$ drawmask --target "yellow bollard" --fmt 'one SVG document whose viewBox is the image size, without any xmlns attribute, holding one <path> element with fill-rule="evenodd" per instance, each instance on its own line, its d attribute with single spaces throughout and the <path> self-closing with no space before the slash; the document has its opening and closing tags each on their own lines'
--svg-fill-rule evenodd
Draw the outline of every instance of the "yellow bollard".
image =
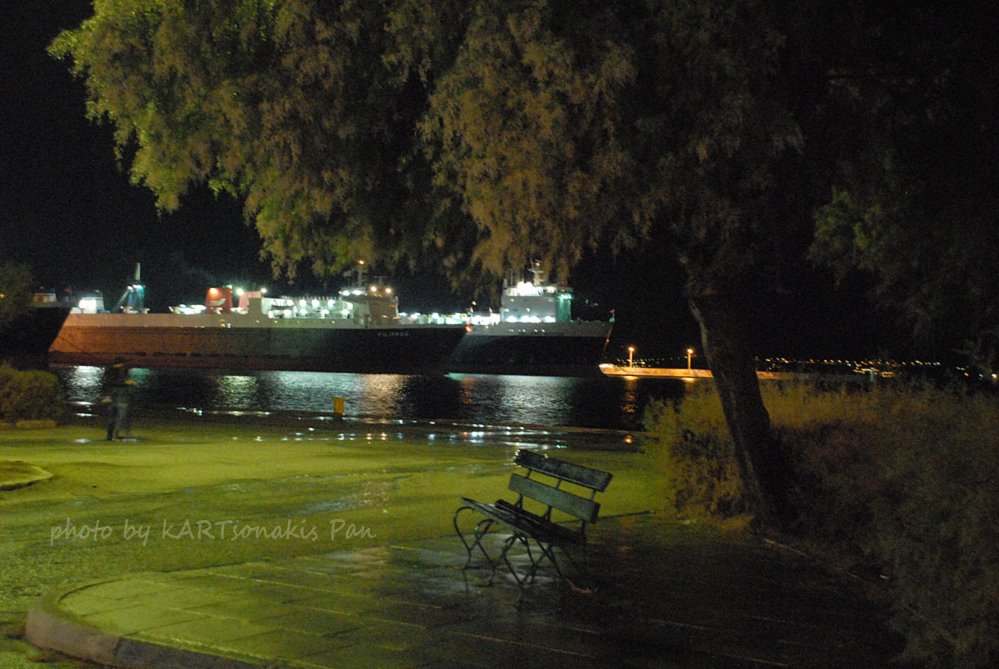
<svg viewBox="0 0 999 669">
<path fill-rule="evenodd" d="M 342 397 L 333 397 L 333 412 L 336 417 L 341 418 L 343 417 L 345 405 L 345 399 Z"/>
</svg>

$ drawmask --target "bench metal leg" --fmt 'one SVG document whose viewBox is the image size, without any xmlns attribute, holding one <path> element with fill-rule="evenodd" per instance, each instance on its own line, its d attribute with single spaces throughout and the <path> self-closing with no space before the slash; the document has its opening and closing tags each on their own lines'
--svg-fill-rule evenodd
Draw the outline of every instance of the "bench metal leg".
<svg viewBox="0 0 999 669">
<path fill-rule="evenodd" d="M 522 597 L 524 593 L 524 585 L 533 583 L 535 579 L 538 567 L 538 561 L 535 557 L 531 549 L 530 542 L 530 538 L 518 532 L 514 532 L 504 542 L 501 558 L 515 581 Z M 525 547 L 528 557 L 531 566 L 526 574 L 521 576 L 509 558 L 509 551 L 516 543 L 520 543 Z M 495 569 L 490 580 L 490 586 L 495 576 Z"/>
<path fill-rule="evenodd" d="M 555 545 L 549 544 L 546 546 L 542 546 L 545 555 L 553 565 L 560 578 L 575 592 L 582 594 L 591 594 L 595 591 L 586 562 L 586 546 L 582 546 L 583 556 L 583 561 L 581 562 L 573 558 L 571 551 L 565 550 L 560 551 L 561 556 L 571 565 L 573 572 L 579 572 L 588 585 L 582 586 L 578 585 L 566 575 L 555 556 L 554 549 Z"/>
<path fill-rule="evenodd" d="M 455 512 L 453 519 L 453 526 L 466 551 L 467 558 L 463 568 L 471 567 L 473 560 L 473 554 L 477 548 L 487 562 L 491 572 L 488 584 L 492 585 L 495 579 L 496 573 L 501 564 L 509 570 L 523 598 L 526 585 L 533 584 L 544 561 L 549 561 L 560 579 L 566 583 L 575 591 L 586 593 L 593 590 L 576 586 L 563 570 L 559 557 L 555 555 L 555 550 L 560 544 L 542 541 L 530 534 L 511 527 L 512 533 L 504 539 L 498 556 L 494 558 L 482 543 L 485 537 L 499 521 L 488 517 L 481 519 L 467 531 L 463 531 L 459 522 L 459 515 L 466 510 L 476 512 L 481 510 L 471 506 L 461 506 Z M 518 572 L 510 558 L 510 550 L 518 543 L 522 545 L 526 552 L 529 564 L 525 573 Z M 576 568 L 576 563 L 568 551 L 561 551 L 572 566 Z M 537 546 L 532 548 L 532 542 Z"/>
<path fill-rule="evenodd" d="M 592 585 L 582 586 L 577 585 L 563 570 L 562 559 L 567 560 L 575 572 L 579 571 L 587 582 L 590 580 L 586 566 L 573 559 L 571 552 L 566 550 L 559 550 L 560 555 L 556 557 L 556 544 L 542 542 L 534 539 L 541 554 L 536 560 L 532 559 L 531 571 L 528 582 L 534 583 L 536 574 L 540 569 L 544 560 L 548 560 L 561 580 L 568 585 L 571 590 L 583 594 L 592 594 L 594 590 Z"/>
<path fill-rule="evenodd" d="M 498 563 L 491 557 L 482 544 L 482 540 L 486 535 L 494 523 L 493 519 L 486 518 L 480 521 L 474 526 L 470 532 L 462 532 L 458 520 L 459 515 L 463 510 L 476 511 L 472 507 L 462 506 L 457 509 L 453 518 L 453 526 L 459 538 L 466 549 L 467 557 L 466 562 L 463 568 L 468 568 L 472 562 L 474 549 L 477 547 L 486 559 L 494 572 Z M 474 540 L 470 541 L 465 537 L 470 534 Z"/>
</svg>

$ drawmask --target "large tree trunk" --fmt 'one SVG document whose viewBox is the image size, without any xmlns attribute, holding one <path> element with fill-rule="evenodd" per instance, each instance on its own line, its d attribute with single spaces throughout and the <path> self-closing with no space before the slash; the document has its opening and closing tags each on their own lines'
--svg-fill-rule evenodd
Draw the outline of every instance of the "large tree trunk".
<svg viewBox="0 0 999 669">
<path fill-rule="evenodd" d="M 787 458 L 772 434 L 769 415 L 763 403 L 753 358 L 745 343 L 743 319 L 738 318 L 738 306 L 723 296 L 704 292 L 690 296 L 690 308 L 700 327 L 703 348 L 708 358 L 730 432 L 749 505 L 759 521 L 772 528 L 779 529 L 786 527 L 793 519 L 789 495 L 789 474 Z"/>
</svg>

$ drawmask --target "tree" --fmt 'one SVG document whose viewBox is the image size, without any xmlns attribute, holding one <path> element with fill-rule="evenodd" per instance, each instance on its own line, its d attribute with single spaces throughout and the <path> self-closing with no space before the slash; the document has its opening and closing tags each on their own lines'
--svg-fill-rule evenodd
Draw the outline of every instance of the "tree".
<svg viewBox="0 0 999 669">
<path fill-rule="evenodd" d="M 33 280 L 29 269 L 21 263 L 2 261 L 0 265 L 0 332 L 8 328 L 20 318 L 27 314 L 31 306 Z"/>
<path fill-rule="evenodd" d="M 778 165 L 801 144 L 800 132 L 776 84 L 783 38 L 766 3 L 693 1 L 642 4 L 570 3 L 529 0 L 515 3 L 478 3 L 454 63 L 435 85 L 422 130 L 440 152 L 435 162 L 439 184 L 450 184 L 481 232 L 477 258 L 488 265 L 508 263 L 531 252 L 565 271 L 587 247 L 608 239 L 622 248 L 647 239 L 676 255 L 687 272 L 687 294 L 723 403 L 750 502 L 762 519 L 777 526 L 790 518 L 784 457 L 773 440 L 745 336 L 744 293 L 767 263 L 768 247 L 780 225 L 773 220 Z"/>
<path fill-rule="evenodd" d="M 812 63 L 802 69 L 788 46 L 801 15 L 796 8 L 754 0 L 682 0 L 609 3 L 592 0 L 417 0 L 317 3 L 300 0 L 199 0 L 194 2 L 97 0 L 94 17 L 56 38 L 51 51 L 72 59 L 74 71 L 87 79 L 90 116 L 112 121 L 122 155 L 134 147 L 132 179 L 151 188 L 164 208 L 176 207 L 189 183 L 206 183 L 242 197 L 275 266 L 290 273 L 307 258 L 318 273 L 331 271 L 373 247 L 397 260 L 439 254 L 452 266 L 468 259 L 475 270 L 499 273 L 532 257 L 565 274 L 587 249 L 609 243 L 621 250 L 648 243 L 677 256 L 687 272 L 687 292 L 720 393 L 751 503 L 763 520 L 779 526 L 789 518 L 783 454 L 773 440 L 745 336 L 747 296 L 774 271 L 785 233 L 805 220 L 797 195 L 803 127 L 795 116 L 815 96 Z M 787 71 L 805 70 L 803 85 L 790 85 Z"/>
<path fill-rule="evenodd" d="M 840 58 L 831 73 L 831 98 L 841 118 L 836 165 L 826 203 L 816 211 L 816 238 L 811 255 L 836 270 L 840 277 L 859 270 L 874 277 L 876 299 L 890 307 L 911 326 L 918 344 L 934 350 L 950 349 L 989 374 L 999 365 L 999 287 L 995 280 L 999 257 L 999 145 L 994 119 L 999 118 L 999 85 L 993 65 L 999 54 L 990 26 L 995 12 L 989 3 L 970 1 L 951 3 L 913 2 L 887 10 L 879 5 L 853 7 L 848 14 L 856 27 L 846 31 Z"/>
</svg>

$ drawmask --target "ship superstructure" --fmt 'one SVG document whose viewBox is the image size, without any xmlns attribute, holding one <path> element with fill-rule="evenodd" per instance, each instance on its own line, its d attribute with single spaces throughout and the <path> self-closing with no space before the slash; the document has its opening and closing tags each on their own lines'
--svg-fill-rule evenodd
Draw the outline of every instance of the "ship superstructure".
<svg viewBox="0 0 999 669">
<path fill-rule="evenodd" d="M 471 329 L 451 356 L 450 369 L 455 372 L 476 373 L 501 373 L 547 375 L 597 375 L 599 361 L 609 341 L 613 325 L 605 321 L 586 321 L 572 318 L 572 288 L 544 280 L 540 267 L 535 263 L 531 268 L 531 281 L 506 279 L 503 286 L 499 312 L 471 315 L 466 318 Z"/>
<path fill-rule="evenodd" d="M 139 304 L 115 313 L 70 313 L 49 350 L 51 364 L 90 365 L 122 364 L 146 367 L 195 367 L 246 370 L 268 369 L 387 373 L 445 372 L 448 358 L 466 332 L 465 324 L 432 322 L 425 318 L 401 318 L 398 311 L 398 300 L 391 288 L 382 283 L 362 284 L 363 274 L 358 272 L 358 281 L 333 296 L 271 297 L 262 291 L 243 293 L 234 307 L 232 287 L 209 288 L 204 305 L 171 307 L 170 313 L 150 313 Z"/>
</svg>

